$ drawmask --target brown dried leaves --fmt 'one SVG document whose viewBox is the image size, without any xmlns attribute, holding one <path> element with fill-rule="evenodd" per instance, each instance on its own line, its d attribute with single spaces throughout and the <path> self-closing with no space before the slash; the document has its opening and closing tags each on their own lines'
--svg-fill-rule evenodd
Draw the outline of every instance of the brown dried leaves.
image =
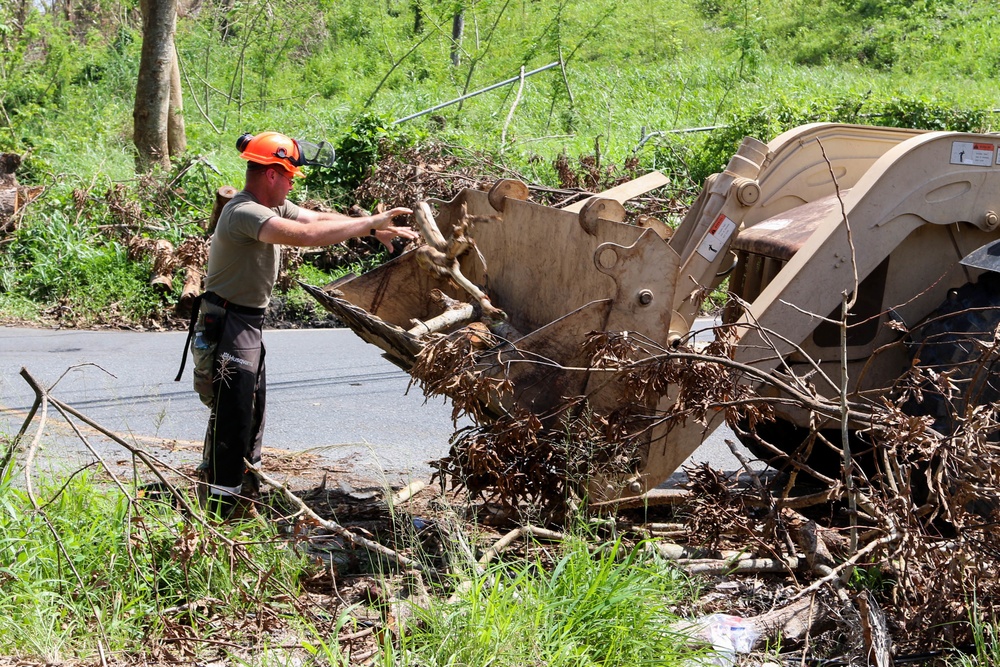
<svg viewBox="0 0 1000 667">
<path fill-rule="evenodd" d="M 467 414 L 477 422 L 483 422 L 494 414 L 500 402 L 512 393 L 513 387 L 507 378 L 488 375 L 477 368 L 476 352 L 483 349 L 485 335 L 480 327 L 465 327 L 447 335 L 435 335 L 422 349 L 410 371 L 412 378 L 422 389 L 425 396 L 443 395 L 453 399 L 453 420 L 457 421 L 462 414 Z"/>
</svg>

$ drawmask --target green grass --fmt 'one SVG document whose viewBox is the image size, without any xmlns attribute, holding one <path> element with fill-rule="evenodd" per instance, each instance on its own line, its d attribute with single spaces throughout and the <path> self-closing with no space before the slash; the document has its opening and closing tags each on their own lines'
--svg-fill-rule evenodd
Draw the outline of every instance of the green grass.
<svg viewBox="0 0 1000 667">
<path fill-rule="evenodd" d="M 543 664 L 550 667 L 627 666 L 650 664 L 681 665 L 697 654 L 687 638 L 671 633 L 668 626 L 676 619 L 670 607 L 695 595 L 694 585 L 667 564 L 647 554 L 640 545 L 630 551 L 619 542 L 603 544 L 592 554 L 583 538 L 570 541 L 562 551 L 548 554 L 555 564 L 528 560 L 503 563 L 474 579 L 473 586 L 454 604 L 439 602 L 421 620 L 425 623 L 412 636 L 406 637 L 401 647 L 385 653 L 383 665 L 494 665 L 498 667 Z"/>
<path fill-rule="evenodd" d="M 508 130 L 509 146 L 498 145 L 516 86 L 500 89 L 438 112 L 438 122 L 426 116 L 405 125 L 465 145 L 508 153 L 511 162 L 525 167 L 528 157 L 591 152 L 598 137 L 606 156 L 619 161 L 635 147 L 642 128 L 658 130 L 725 123 L 731 113 L 770 106 L 774 101 L 837 97 L 917 97 L 969 108 L 993 107 L 1000 52 L 989 37 L 996 19 L 983 3 L 938 1 L 921 13 L 894 6 L 878 15 L 849 0 L 719 1 L 671 0 L 653 8 L 640 0 L 536 3 L 483 0 L 467 10 L 466 54 L 457 69 L 449 63 L 450 6 L 426 6 L 423 29 L 415 34 L 412 6 L 402 3 L 331 3 L 312 6 L 284 0 L 279 11 L 262 12 L 259 3 L 240 5 L 228 18 L 235 30 L 225 42 L 219 38 L 220 13 L 211 5 L 180 22 L 178 42 L 185 68 L 186 119 L 191 153 L 207 156 L 223 173 L 221 181 L 239 181 L 241 168 L 232 143 L 241 131 L 276 127 L 295 135 L 339 141 L 362 110 L 393 120 L 517 74 L 521 64 L 530 69 L 565 57 L 572 103 L 558 68 L 529 79 Z M 131 170 L 131 105 L 140 39 L 133 22 L 118 25 L 128 41 L 91 33 L 87 39 L 56 39 L 67 27 L 55 17 L 32 16 L 45 38 L 29 52 L 62 51 L 65 57 L 38 61 L 15 52 L 7 56 L 8 72 L 28 75 L 2 100 L 12 120 L 2 144 L 33 150 L 33 158 L 51 167 L 51 176 L 128 178 Z M 865 56 L 867 43 L 892 35 L 896 54 L 889 66 Z"/>
<path fill-rule="evenodd" d="M 255 631 L 252 619 L 263 612 L 293 615 L 294 608 L 276 600 L 296 594 L 305 562 L 264 524 L 242 524 L 242 535 L 225 526 L 223 530 L 240 540 L 233 548 L 197 524 L 183 522 L 175 510 L 152 501 L 131 502 L 114 487 L 94 484 L 86 473 L 74 476 L 65 486 L 42 482 L 36 492 L 41 509 L 33 509 L 23 485 L 15 484 L 9 469 L 0 484 L 0 656 L 29 656 L 55 662 L 78 659 L 95 662 L 101 649 L 119 657 L 160 648 L 167 625 L 185 621 L 185 613 L 160 615 L 171 607 L 213 598 L 210 611 L 192 613 L 196 636 L 251 642 Z M 214 613 L 218 624 L 206 623 Z"/>
<path fill-rule="evenodd" d="M 970 624 L 972 629 L 973 645 L 971 651 L 950 662 L 954 667 L 982 667 L 1000 664 L 1000 623 L 994 618 L 985 618 L 981 613 L 977 604 L 973 603 L 970 608 Z"/>
<path fill-rule="evenodd" d="M 0 656 L 53 663 L 71 661 L 97 662 L 102 652 L 113 663 L 152 659 L 179 648 L 166 638 L 181 635 L 192 638 L 188 646 L 204 646 L 205 657 L 223 652 L 240 664 L 260 665 L 286 661 L 295 645 L 313 655 L 318 664 L 347 665 L 346 657 L 332 637 L 355 629 L 352 619 L 360 610 L 342 601 L 323 608 L 297 603 L 302 578 L 312 571 L 307 560 L 263 521 L 216 528 L 217 534 L 199 522 L 184 521 L 177 510 L 151 499 L 129 500 L 117 487 L 81 471 L 68 479 L 35 481 L 38 509 L 34 508 L 20 478 L 15 481 L 11 465 L 0 482 Z M 556 546 L 531 548 L 532 557 L 506 556 L 479 577 L 452 602 L 445 602 L 452 588 L 431 582 L 433 602 L 402 635 L 386 633 L 376 664 L 394 667 L 448 665 L 510 665 L 544 664 L 553 667 L 679 665 L 704 651 L 670 629 L 678 605 L 689 606 L 699 593 L 696 584 L 642 545 L 629 548 L 619 541 L 599 543 L 582 534 Z M 201 603 L 190 613 L 176 610 L 188 603 Z"/>
</svg>

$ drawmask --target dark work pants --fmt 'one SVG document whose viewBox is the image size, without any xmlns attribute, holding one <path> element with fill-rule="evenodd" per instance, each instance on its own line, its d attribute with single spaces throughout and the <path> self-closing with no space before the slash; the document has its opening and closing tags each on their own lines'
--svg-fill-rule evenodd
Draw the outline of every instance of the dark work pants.
<svg viewBox="0 0 1000 667">
<path fill-rule="evenodd" d="M 244 458 L 256 464 L 261 460 L 262 441 L 266 412 L 265 350 L 262 338 L 263 315 L 247 315 L 228 310 L 225 315 L 225 323 L 215 354 L 212 381 L 214 398 L 205 441 L 205 465 L 210 492 L 235 495 L 248 492 L 242 485 L 246 468 Z"/>
</svg>

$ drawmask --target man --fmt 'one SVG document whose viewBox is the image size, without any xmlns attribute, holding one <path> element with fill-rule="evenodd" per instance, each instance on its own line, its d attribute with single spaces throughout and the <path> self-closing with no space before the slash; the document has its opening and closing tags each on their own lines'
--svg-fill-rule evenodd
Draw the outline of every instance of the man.
<svg viewBox="0 0 1000 667">
<path fill-rule="evenodd" d="M 222 210 L 211 243 L 205 283 L 193 328 L 194 387 L 203 402 L 211 408 L 201 468 L 208 507 L 224 518 L 254 514 L 248 498 L 257 492 L 256 478 L 246 472 L 244 459 L 260 462 L 265 413 L 265 350 L 262 339 L 263 318 L 279 268 L 280 246 L 326 246 L 351 238 L 372 235 L 390 249 L 393 238 L 416 239 L 417 231 L 392 225 L 395 217 L 412 213 L 408 208 L 395 208 L 380 214 L 357 218 L 303 209 L 286 200 L 295 178 L 303 176 L 300 166 L 320 163 L 321 147 L 296 141 L 280 133 L 267 132 L 256 135 L 242 135 L 236 142 L 242 158 L 248 160 L 245 185 Z"/>
</svg>

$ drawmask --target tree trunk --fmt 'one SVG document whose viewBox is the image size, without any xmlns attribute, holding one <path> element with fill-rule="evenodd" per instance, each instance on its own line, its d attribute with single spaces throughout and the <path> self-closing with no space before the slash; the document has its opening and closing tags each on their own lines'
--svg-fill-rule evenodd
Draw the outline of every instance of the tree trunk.
<svg viewBox="0 0 1000 667">
<path fill-rule="evenodd" d="M 143 39 L 133 115 L 134 121 L 133 140 L 137 149 L 136 167 L 138 171 L 147 171 L 156 164 L 169 169 L 168 122 L 172 69 L 175 59 L 173 38 L 176 18 L 176 0 L 141 0 L 140 4 L 143 17 Z"/>
<path fill-rule="evenodd" d="M 423 12 L 419 0 L 415 0 L 412 4 L 414 15 L 414 25 L 413 32 L 416 36 L 421 33 L 423 28 Z"/>
<path fill-rule="evenodd" d="M 168 109 L 168 148 L 170 157 L 175 157 L 184 153 L 186 149 L 186 141 L 185 124 L 183 116 L 183 106 L 181 82 L 179 68 L 179 58 L 175 47 L 170 80 L 170 93 Z"/>
<path fill-rule="evenodd" d="M 31 0 L 21 0 L 18 8 L 16 22 L 16 28 L 18 36 L 22 35 L 27 19 L 28 11 L 31 4 Z"/>
<path fill-rule="evenodd" d="M 456 67 L 460 65 L 461 57 L 461 47 L 464 30 L 464 10 L 459 10 L 453 17 L 451 55 L 451 59 L 452 65 Z"/>
</svg>

